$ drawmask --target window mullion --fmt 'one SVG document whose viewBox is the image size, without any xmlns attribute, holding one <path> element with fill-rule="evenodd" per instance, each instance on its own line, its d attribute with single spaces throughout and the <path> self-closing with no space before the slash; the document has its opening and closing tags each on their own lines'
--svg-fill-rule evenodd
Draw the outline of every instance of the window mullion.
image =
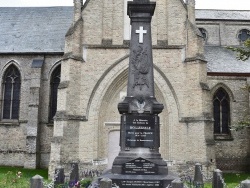
<svg viewBox="0 0 250 188">
<path fill-rule="evenodd" d="M 219 124 L 220 128 L 220 133 L 222 133 L 222 120 L 223 122 L 222 117 L 222 105 L 220 100 L 220 126 Z"/>
<path fill-rule="evenodd" d="M 5 84 L 3 84 L 3 94 L 2 107 L 2 120 L 4 116 L 4 112 L 5 98 Z"/>
<path fill-rule="evenodd" d="M 13 108 L 12 110 L 13 106 L 13 102 L 14 88 L 14 83 L 15 83 L 12 77 L 12 80 L 11 85 L 12 83 L 11 88 L 11 96 L 10 109 L 10 119 L 12 119 L 12 114 Z"/>
</svg>

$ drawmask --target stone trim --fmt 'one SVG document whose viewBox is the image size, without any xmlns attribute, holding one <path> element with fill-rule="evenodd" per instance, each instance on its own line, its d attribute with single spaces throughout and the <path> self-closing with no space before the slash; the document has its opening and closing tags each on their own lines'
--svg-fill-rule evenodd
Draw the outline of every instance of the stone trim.
<svg viewBox="0 0 250 188">
<path fill-rule="evenodd" d="M 76 56 L 71 53 L 65 53 L 62 60 L 67 60 L 72 59 L 78 61 L 85 62 L 83 58 L 80 56 Z"/>
<path fill-rule="evenodd" d="M 87 117 L 84 117 L 87 119 L 89 112 L 90 107 L 95 94 L 100 85 L 103 80 L 111 70 L 121 62 L 126 59 L 129 58 L 129 54 L 126 55 L 119 59 L 114 63 L 103 73 L 101 77 L 97 82 L 94 87 L 94 88 L 91 93 L 90 97 L 88 101 L 86 113 L 87 115 Z"/>
<path fill-rule="evenodd" d="M 0 121 L 0 126 L 19 126 L 20 124 L 21 123 L 17 120 L 10 120 L 4 119 Z"/>
<path fill-rule="evenodd" d="M 226 84 L 222 83 L 217 83 L 216 85 L 211 88 L 211 92 L 210 92 L 212 96 L 214 95 L 216 91 L 220 88 L 222 88 L 226 91 L 230 98 L 230 101 L 235 102 L 236 102 L 236 100 L 232 91 Z"/>
<path fill-rule="evenodd" d="M 102 45 L 105 46 L 112 46 L 112 39 L 102 39 Z"/>
<path fill-rule="evenodd" d="M 157 40 L 157 46 L 164 46 L 162 47 L 168 46 L 168 40 Z"/>
<path fill-rule="evenodd" d="M 200 54 L 196 54 L 198 55 L 196 57 L 186 58 L 184 62 L 189 63 L 189 62 L 200 61 L 203 63 L 207 63 L 206 59 L 205 59 L 204 55 Z"/>
<path fill-rule="evenodd" d="M 107 43 L 103 44 L 84 44 L 85 47 L 89 49 L 103 49 L 101 48 L 106 49 L 125 49 L 129 48 L 129 45 L 130 41 L 128 40 L 124 40 L 122 45 L 108 45 Z M 159 44 L 155 45 L 152 46 L 153 49 L 182 49 L 186 47 L 183 45 L 168 45 L 167 46 L 166 41 L 161 41 Z"/>
<path fill-rule="evenodd" d="M 214 134 L 214 140 L 217 141 L 233 141 L 234 139 L 230 133 L 228 134 Z"/>
<path fill-rule="evenodd" d="M 213 76 L 213 80 L 215 76 L 220 77 L 234 77 L 231 79 L 235 80 L 234 79 L 242 80 L 246 80 L 248 79 L 244 77 L 249 77 L 250 75 L 250 73 L 243 73 L 237 72 L 239 73 L 231 72 L 208 72 L 207 75 L 209 76 Z M 240 77 L 242 78 L 237 78 Z M 224 78 L 227 79 L 229 78 Z"/>
<path fill-rule="evenodd" d="M 64 53 L 63 49 L 62 51 L 58 51 L 50 52 L 43 51 L 39 52 L 40 51 L 35 52 L 37 51 L 31 52 L 0 52 L 0 55 L 63 55 Z"/>
<path fill-rule="evenodd" d="M 53 123 L 51 122 L 47 123 L 45 123 L 47 127 L 53 127 L 54 125 L 54 121 Z"/>
<path fill-rule="evenodd" d="M 28 123 L 28 120 L 19 120 L 20 125 L 22 123 Z"/>
<path fill-rule="evenodd" d="M 54 116 L 54 121 L 66 121 L 70 120 L 79 121 L 87 121 L 87 120 L 86 116 L 70 115 L 68 114 L 64 111 L 57 111 L 55 117 Z"/>
<path fill-rule="evenodd" d="M 190 117 L 184 117 L 180 118 L 179 122 L 186 123 L 192 123 L 204 121 L 213 122 L 213 119 L 211 117 L 207 117 L 204 115 L 205 116 Z"/>
<path fill-rule="evenodd" d="M 79 19 L 72 25 L 71 26 L 67 32 L 65 36 L 66 37 L 72 35 L 75 31 L 77 27 L 77 26 L 84 20 L 81 18 Z"/>
<path fill-rule="evenodd" d="M 210 89 L 207 83 L 201 82 L 200 81 L 200 85 L 202 89 L 203 90 L 210 91 Z"/>
<path fill-rule="evenodd" d="M 60 82 L 60 83 L 58 87 L 58 89 L 63 89 L 68 88 L 69 84 L 69 81 L 64 81 Z"/>
<path fill-rule="evenodd" d="M 25 153 L 23 154 L 28 153 L 24 150 L 0 150 L 0 154 L 4 154 L 17 153 Z"/>
</svg>

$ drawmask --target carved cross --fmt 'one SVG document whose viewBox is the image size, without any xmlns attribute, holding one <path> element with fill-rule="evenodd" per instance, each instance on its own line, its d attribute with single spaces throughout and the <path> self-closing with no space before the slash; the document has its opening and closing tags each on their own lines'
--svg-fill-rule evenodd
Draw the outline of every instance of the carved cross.
<svg viewBox="0 0 250 188">
<path fill-rule="evenodd" d="M 140 26 L 140 29 L 135 31 L 137 32 L 135 33 L 139 34 L 139 43 L 143 43 L 143 34 L 146 34 L 147 32 L 147 30 L 143 30 L 143 26 Z"/>
</svg>

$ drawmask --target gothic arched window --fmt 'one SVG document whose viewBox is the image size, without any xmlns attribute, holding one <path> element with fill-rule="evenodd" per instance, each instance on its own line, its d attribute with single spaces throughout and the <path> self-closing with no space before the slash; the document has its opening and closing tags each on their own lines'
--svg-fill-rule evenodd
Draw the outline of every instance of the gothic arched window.
<svg viewBox="0 0 250 188">
<path fill-rule="evenodd" d="M 14 65 L 10 65 L 6 70 L 3 79 L 3 94 L 2 113 L 2 119 L 18 119 L 19 117 L 20 94 L 21 83 L 21 79 L 19 70 Z"/>
<path fill-rule="evenodd" d="M 57 98 L 58 88 L 60 81 L 61 70 L 61 66 L 60 64 L 57 68 L 56 67 L 52 73 L 50 83 L 50 103 L 49 116 L 49 120 L 52 121 L 54 116 L 55 116 L 57 108 Z"/>
<path fill-rule="evenodd" d="M 229 134 L 230 118 L 230 101 L 229 96 L 225 90 L 221 88 L 219 88 L 214 95 L 213 100 L 213 105 L 214 123 L 214 134 Z"/>
<path fill-rule="evenodd" d="M 242 29 L 242 31 L 241 29 L 238 35 L 238 39 L 241 41 L 239 42 L 243 42 L 250 38 L 250 31 L 246 29 Z"/>
</svg>

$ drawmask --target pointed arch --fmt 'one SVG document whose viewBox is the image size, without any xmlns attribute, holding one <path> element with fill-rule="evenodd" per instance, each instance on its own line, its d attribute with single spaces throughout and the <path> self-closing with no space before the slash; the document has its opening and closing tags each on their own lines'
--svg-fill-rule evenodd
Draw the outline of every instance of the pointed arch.
<svg viewBox="0 0 250 188">
<path fill-rule="evenodd" d="M 213 107 L 214 125 L 214 134 L 227 134 L 227 136 L 230 132 L 230 124 L 231 120 L 230 113 L 231 112 L 230 107 L 230 99 L 229 95 L 226 90 L 222 87 L 220 87 L 214 92 L 213 97 Z"/>
<path fill-rule="evenodd" d="M 50 97 L 49 102 L 50 100 L 49 107 L 49 120 L 50 122 L 53 121 L 53 117 L 54 117 L 57 110 L 57 101 L 58 87 L 60 83 L 61 77 L 61 64 L 57 64 L 57 65 L 53 70 L 51 73 L 50 78 Z"/>
<path fill-rule="evenodd" d="M 12 65 L 16 66 L 19 71 L 19 72 L 23 72 L 22 71 L 20 64 L 16 61 L 12 59 L 13 60 L 8 61 L 3 67 L 1 71 L 1 75 L 5 75 L 3 74 L 7 71 L 5 70 L 9 68 L 8 67 Z"/>
<path fill-rule="evenodd" d="M 51 77 L 55 69 L 58 68 L 59 65 L 60 67 L 63 61 L 61 58 L 60 60 L 56 61 L 51 67 L 50 69 L 46 74 L 44 78 L 44 79 L 49 80 L 51 80 Z"/>
<path fill-rule="evenodd" d="M 18 68 L 13 61 L 12 61 L 8 63 L 8 67 L 5 68 L 4 73 L 2 79 L 2 99 L 3 97 L 2 104 L 2 109 L 1 118 L 4 119 L 18 119 L 19 117 L 20 98 L 21 84 L 21 76 L 20 72 Z"/>
<path fill-rule="evenodd" d="M 216 91 L 220 88 L 222 88 L 226 91 L 230 98 L 230 101 L 234 102 L 235 100 L 235 99 L 234 95 L 232 91 L 226 84 L 222 83 L 219 83 L 215 85 L 211 90 L 212 97 L 214 95 Z"/>
</svg>

